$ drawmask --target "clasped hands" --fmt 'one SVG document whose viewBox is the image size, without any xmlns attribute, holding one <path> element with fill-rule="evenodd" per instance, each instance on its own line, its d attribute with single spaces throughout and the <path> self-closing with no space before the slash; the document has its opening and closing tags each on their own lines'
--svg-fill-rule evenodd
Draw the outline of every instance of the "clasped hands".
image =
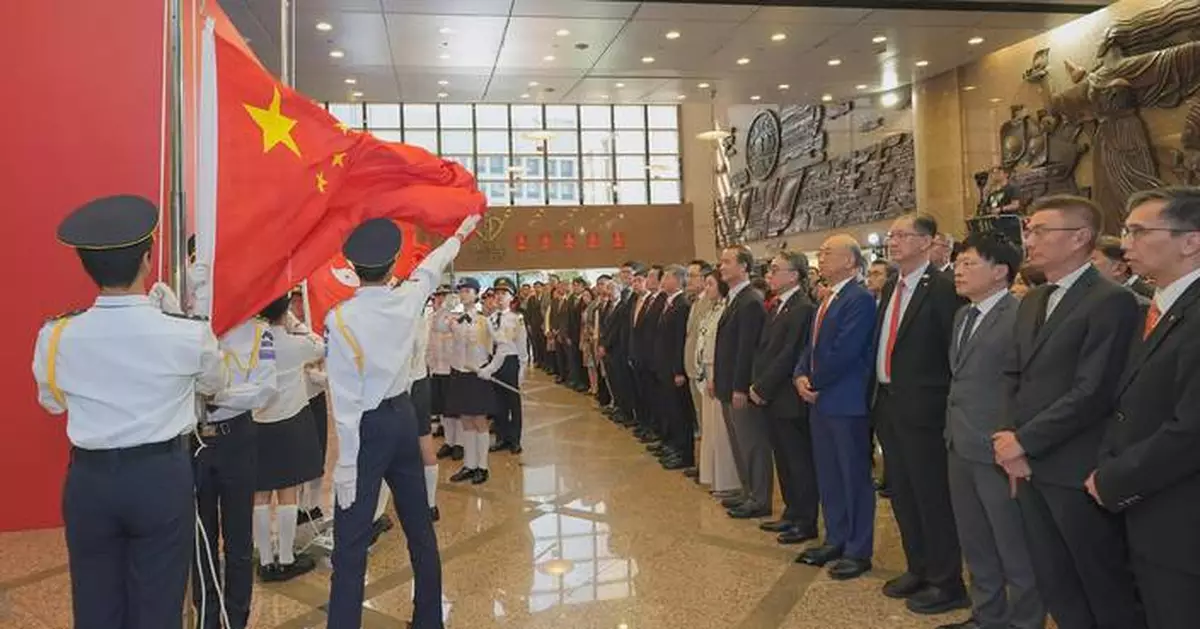
<svg viewBox="0 0 1200 629">
<path fill-rule="evenodd" d="M 800 397 L 806 402 L 810 404 L 815 404 L 820 394 L 812 388 L 811 379 L 807 376 L 800 376 L 794 379 L 794 384 Z"/>
<path fill-rule="evenodd" d="M 1002 467 L 1009 478 L 1010 484 L 1010 496 L 1015 499 L 1019 480 L 1029 480 L 1032 475 L 1032 470 L 1025 452 L 1013 431 L 1002 431 L 993 434 L 992 440 L 995 462 Z"/>
</svg>

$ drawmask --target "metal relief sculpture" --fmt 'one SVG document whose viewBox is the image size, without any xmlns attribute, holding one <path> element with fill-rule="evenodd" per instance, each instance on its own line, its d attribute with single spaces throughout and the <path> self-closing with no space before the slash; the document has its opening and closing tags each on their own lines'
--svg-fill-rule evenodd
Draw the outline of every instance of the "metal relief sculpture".
<svg viewBox="0 0 1200 629">
<path fill-rule="evenodd" d="M 748 169 L 751 176 L 758 181 L 763 181 L 769 178 L 774 172 L 779 161 L 782 131 L 778 114 L 772 110 L 763 110 L 756 115 L 747 134 L 746 147 L 746 160 Z"/>
<path fill-rule="evenodd" d="M 1185 121 L 1183 131 L 1181 135 L 1181 150 L 1174 150 L 1172 169 L 1182 182 L 1188 185 L 1200 185 L 1200 99 L 1191 101 Z"/>
</svg>

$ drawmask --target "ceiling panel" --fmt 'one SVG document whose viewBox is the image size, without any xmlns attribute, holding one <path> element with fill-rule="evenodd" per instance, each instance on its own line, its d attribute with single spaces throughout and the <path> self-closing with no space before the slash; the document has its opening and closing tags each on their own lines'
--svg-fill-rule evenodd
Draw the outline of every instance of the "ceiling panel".
<svg viewBox="0 0 1200 629">
<path fill-rule="evenodd" d="M 625 19 L 631 16 L 638 7 L 638 2 L 625 2 L 592 0 L 585 2 L 575 2 L 560 0 L 516 0 L 511 13 L 515 16 L 541 16 L 574 18 Z"/>
<path fill-rule="evenodd" d="M 474 16 L 507 16 L 510 3 L 509 0 L 373 0 L 373 7 L 365 10 L 382 11 L 392 13 L 423 14 Z M 317 0 L 318 2 L 335 3 L 340 3 L 344 0 Z M 362 4 L 367 0 L 348 0 L 356 4 Z M 303 3 L 311 0 L 299 0 Z"/>
<path fill-rule="evenodd" d="M 780 25 L 803 24 L 853 24 L 860 21 L 872 11 L 864 9 L 818 8 L 804 7 L 762 7 L 752 16 L 751 21 L 761 23 Z"/>
<path fill-rule="evenodd" d="M 620 31 L 626 21 L 615 19 L 594 19 L 590 20 L 524 17 L 512 19 L 509 24 L 504 46 L 500 55 L 498 67 L 507 71 L 523 68 L 575 68 L 585 70 L 592 67 Z M 565 29 L 570 35 L 560 36 L 556 33 Z M 585 49 L 579 49 L 577 45 L 586 45 Z M 546 56 L 553 56 L 554 60 L 547 60 Z"/>
<path fill-rule="evenodd" d="M 439 68 L 475 68 L 484 73 L 490 73 L 504 39 L 507 17 L 475 17 L 451 15 L 401 14 L 387 13 L 386 20 L 393 60 L 396 66 L 405 70 L 430 67 Z M 441 29 L 450 29 L 449 33 L 441 33 Z"/>
<path fill-rule="evenodd" d="M 740 22 L 749 18 L 757 11 L 757 7 L 741 5 L 726 5 L 650 2 L 643 2 L 634 17 L 640 20 L 659 20 L 675 22 L 688 21 L 719 21 Z"/>
<path fill-rule="evenodd" d="M 319 31 L 314 28 L 295 29 L 295 55 L 297 68 L 310 65 L 334 69 L 354 65 L 388 65 L 392 63 L 392 56 L 389 48 L 388 33 L 383 15 L 379 13 L 342 12 L 332 18 L 340 27 L 328 32 Z M 341 50 L 345 56 L 339 59 L 330 57 L 330 51 Z"/>
<path fill-rule="evenodd" d="M 710 58 L 730 40 L 739 25 L 733 22 L 694 22 L 682 23 L 639 19 L 635 18 L 623 30 L 597 64 L 597 71 L 625 71 L 648 70 L 660 73 L 700 71 L 706 68 Z M 666 39 L 665 34 L 675 29 L 681 34 L 678 39 Z M 651 57 L 655 60 L 651 63 L 643 63 L 644 57 Z"/>
</svg>

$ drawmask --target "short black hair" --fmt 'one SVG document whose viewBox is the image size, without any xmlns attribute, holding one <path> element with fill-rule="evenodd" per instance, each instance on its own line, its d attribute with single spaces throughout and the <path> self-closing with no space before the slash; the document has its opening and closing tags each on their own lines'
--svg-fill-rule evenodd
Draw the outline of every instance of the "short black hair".
<svg viewBox="0 0 1200 629">
<path fill-rule="evenodd" d="M 713 270 L 713 266 L 705 260 L 701 259 L 694 259 L 689 263 L 689 267 L 690 266 L 694 265 L 698 267 L 702 276 L 706 275 Z"/>
<path fill-rule="evenodd" d="M 610 281 L 614 278 L 611 275 L 607 274 L 602 274 L 597 278 L 597 282 L 604 281 Z"/>
<path fill-rule="evenodd" d="M 1162 211 L 1163 216 L 1175 229 L 1200 231 L 1200 187 L 1176 186 L 1161 188 L 1139 192 L 1130 197 L 1126 209 L 1126 215 L 1138 206 L 1151 201 L 1158 200 L 1167 202 Z"/>
<path fill-rule="evenodd" d="M 539 280 L 540 281 L 535 281 L 533 284 L 534 287 L 540 287 L 545 286 L 545 283 Z"/>
<path fill-rule="evenodd" d="M 268 321 L 273 323 L 281 320 L 287 313 L 290 303 L 290 294 L 276 299 L 271 302 L 260 311 L 260 315 Z"/>
<path fill-rule="evenodd" d="M 661 281 L 663 276 L 664 266 L 655 264 L 650 266 L 648 270 L 650 272 L 654 272 L 656 281 Z"/>
<path fill-rule="evenodd" d="M 579 286 L 588 287 L 588 283 L 586 279 L 582 277 L 576 277 L 572 279 L 572 283 L 576 285 L 581 285 Z"/>
<path fill-rule="evenodd" d="M 931 215 L 924 213 L 917 212 L 909 215 L 913 224 L 914 229 L 919 233 L 926 236 L 934 237 L 939 233 L 938 228 L 938 224 L 935 218 Z"/>
<path fill-rule="evenodd" d="M 705 274 L 705 278 L 712 277 L 716 280 L 719 294 L 721 298 L 727 297 L 730 289 L 729 285 L 721 277 L 720 273 L 716 270 L 711 270 Z"/>
<path fill-rule="evenodd" d="M 1106 235 L 1097 239 L 1095 250 L 1099 252 L 1112 262 L 1125 262 L 1125 257 L 1120 238 Z"/>
<path fill-rule="evenodd" d="M 390 264 L 382 267 L 363 267 L 358 265 L 354 265 L 355 272 L 361 281 L 366 282 L 381 282 L 386 280 L 391 273 L 394 265 Z"/>
<path fill-rule="evenodd" d="M 750 248 L 744 245 L 734 245 L 727 248 L 727 249 L 735 252 L 737 263 L 744 268 L 747 275 L 753 271 L 754 263 L 754 258 L 753 253 Z"/>
<path fill-rule="evenodd" d="M 1091 233 L 1090 245 L 1094 248 L 1096 239 L 1102 232 L 1104 226 L 1103 213 L 1100 207 L 1092 200 L 1084 197 L 1069 195 L 1053 195 L 1036 199 L 1032 202 L 1027 210 L 1027 214 L 1031 216 L 1042 211 L 1057 211 L 1061 213 L 1070 214 L 1085 221 L 1087 227 Z"/>
<path fill-rule="evenodd" d="M 133 285 L 140 271 L 142 263 L 150 248 L 151 240 L 148 239 L 135 245 L 118 249 L 99 250 L 77 249 L 77 253 L 86 272 L 100 288 L 127 288 Z"/>
<path fill-rule="evenodd" d="M 1007 236 L 999 232 L 977 232 L 969 235 L 964 242 L 964 250 L 975 250 L 978 255 L 992 264 L 1003 265 L 1007 268 L 1007 281 L 1010 286 L 1020 270 L 1024 258 L 1022 250 L 1010 241 Z"/>
<path fill-rule="evenodd" d="M 770 287 L 765 278 L 756 275 L 750 279 L 750 286 L 754 289 L 761 291 L 765 295 L 770 293 Z"/>
</svg>

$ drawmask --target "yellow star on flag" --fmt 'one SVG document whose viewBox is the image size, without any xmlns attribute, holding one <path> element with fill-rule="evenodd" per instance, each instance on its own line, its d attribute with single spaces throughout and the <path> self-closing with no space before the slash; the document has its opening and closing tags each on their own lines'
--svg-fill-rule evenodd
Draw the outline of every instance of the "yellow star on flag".
<svg viewBox="0 0 1200 629">
<path fill-rule="evenodd" d="M 280 110 L 281 94 L 276 86 L 270 105 L 265 109 L 246 104 L 242 104 L 263 134 L 263 152 L 267 153 L 279 144 L 283 144 L 297 156 L 302 155 L 291 133 L 293 127 L 297 124 L 297 120 L 284 116 Z"/>
<path fill-rule="evenodd" d="M 345 151 L 339 153 L 335 153 L 332 158 L 332 165 L 344 167 L 344 162 L 346 155 Z"/>
<path fill-rule="evenodd" d="M 343 122 L 339 122 L 337 125 L 337 128 L 342 131 L 344 135 L 348 135 L 352 130 L 350 126 Z"/>
<path fill-rule="evenodd" d="M 322 172 L 318 171 L 316 178 L 316 185 L 319 192 L 324 193 L 326 190 L 327 182 Z"/>
</svg>

